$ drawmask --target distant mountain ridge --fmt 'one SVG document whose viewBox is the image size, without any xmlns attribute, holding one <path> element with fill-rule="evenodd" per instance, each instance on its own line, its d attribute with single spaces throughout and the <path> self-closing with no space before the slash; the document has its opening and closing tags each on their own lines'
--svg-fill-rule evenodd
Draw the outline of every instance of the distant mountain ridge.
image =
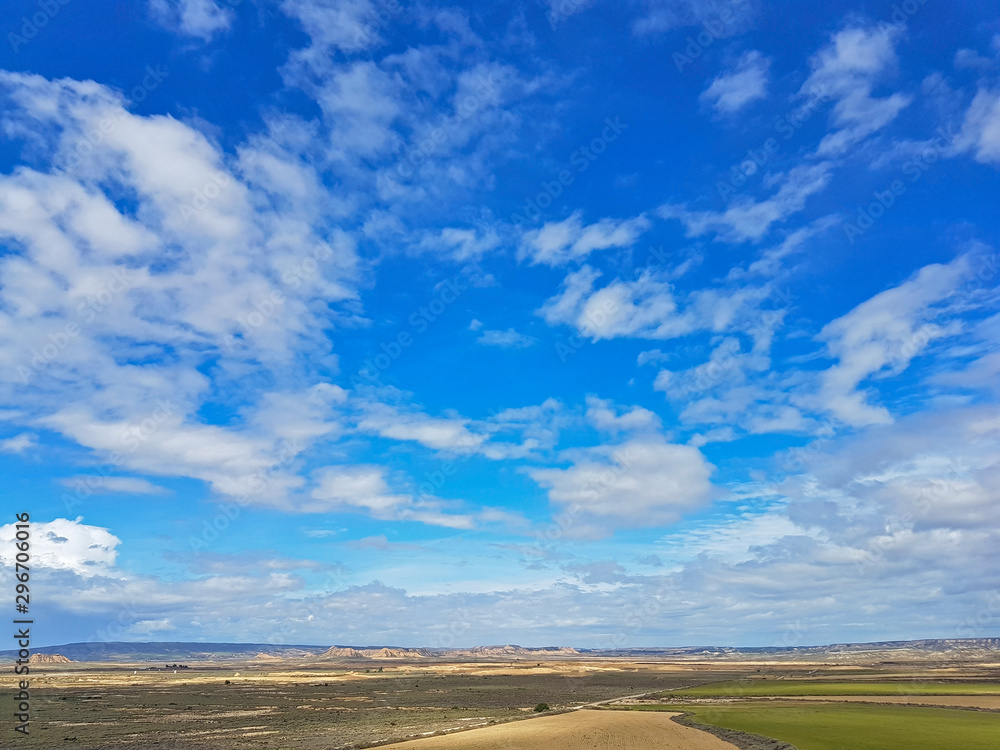
<svg viewBox="0 0 1000 750">
<path fill-rule="evenodd" d="M 33 663 L 98 662 L 153 662 L 244 661 L 275 662 L 290 659 L 342 660 L 443 659 L 496 660 L 584 658 L 606 658 L 713 660 L 734 660 L 742 658 L 795 659 L 822 658 L 834 660 L 887 660 L 902 656 L 932 659 L 939 655 L 978 657 L 1000 657 L 1000 638 L 975 639 L 933 639 L 833 644 L 822 646 L 730 647 L 705 646 L 614 649 L 579 649 L 568 647 L 529 648 L 511 644 L 449 649 L 435 648 L 407 648 L 387 646 L 346 646 L 282 645 L 250 643 L 145 642 L 71 643 L 39 649 L 33 657 Z M 15 661 L 18 652 L 14 650 L 0 651 L 0 660 Z"/>
<path fill-rule="evenodd" d="M 135 662 L 156 661 L 249 660 L 260 654 L 282 658 L 316 657 L 327 648 L 322 646 L 239 643 L 161 642 L 88 642 L 66 644 L 38 649 L 38 653 L 57 653 L 73 661 Z M 0 659 L 16 659 L 17 650 L 0 651 Z"/>
</svg>

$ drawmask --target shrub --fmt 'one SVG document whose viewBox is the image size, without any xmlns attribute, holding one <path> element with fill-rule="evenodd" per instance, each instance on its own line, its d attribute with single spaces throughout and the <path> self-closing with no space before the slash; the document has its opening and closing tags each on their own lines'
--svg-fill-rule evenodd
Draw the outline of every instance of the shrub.
<svg viewBox="0 0 1000 750">
<path fill-rule="evenodd" d="M 542 702 L 536 705 L 533 712 L 542 712 L 546 711 L 550 709 L 549 704 Z"/>
</svg>

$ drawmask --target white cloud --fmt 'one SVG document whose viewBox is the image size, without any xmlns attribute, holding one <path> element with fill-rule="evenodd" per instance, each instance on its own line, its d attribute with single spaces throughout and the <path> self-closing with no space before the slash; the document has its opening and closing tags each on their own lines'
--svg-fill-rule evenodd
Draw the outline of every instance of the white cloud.
<svg viewBox="0 0 1000 750">
<path fill-rule="evenodd" d="M 53 570 L 70 571 L 80 576 L 88 577 L 107 573 L 116 564 L 116 548 L 122 541 L 104 528 L 82 524 L 82 517 L 72 521 L 64 518 L 58 518 L 48 522 L 31 521 L 30 527 L 31 539 L 31 566 Z M 16 524 L 0 525 L 0 559 L 6 567 L 12 570 L 14 565 Z"/>
<path fill-rule="evenodd" d="M 25 412 L 19 421 L 48 426 L 104 457 L 121 454 L 115 470 L 201 478 L 222 494 L 242 495 L 262 471 L 268 475 L 267 502 L 275 502 L 301 482 L 288 473 L 288 442 L 297 439 L 296 455 L 313 439 L 337 430 L 330 406 L 343 392 L 303 380 L 295 362 L 302 356 L 336 369 L 324 331 L 338 314 L 337 303 L 353 301 L 356 257 L 353 239 L 337 227 L 327 227 L 319 199 L 279 209 L 259 183 L 244 182 L 217 147 L 200 132 L 167 116 L 134 116 L 116 93 L 94 83 L 2 73 L 3 124 L 9 133 L 34 139 L 40 162 L 51 161 L 48 173 L 28 168 L 0 176 L 0 237 L 11 250 L 0 261 L 0 353 L 12 366 L 0 376 L 2 399 Z M 211 383 L 248 403 L 239 423 L 225 427 L 202 424 L 198 412 Z M 246 375 L 278 370 L 287 390 L 270 395 L 247 383 Z M 100 187 L 135 196 L 132 209 L 119 208 Z M 308 175 L 300 165 L 286 162 L 288 174 Z M 268 175 L 279 172 L 280 156 L 272 154 Z M 214 360 L 211 380 L 198 367 Z M 159 404 L 170 404 L 169 413 L 155 417 Z"/>
<path fill-rule="evenodd" d="M 582 211 L 576 211 L 565 219 L 557 222 L 546 222 L 541 228 L 527 231 L 523 235 L 519 255 L 521 259 L 530 259 L 532 263 L 542 263 L 555 266 L 586 258 L 592 251 L 613 248 L 627 248 L 633 246 L 643 232 L 649 228 L 650 222 L 644 215 L 620 221 L 606 218 L 595 223 L 583 226 Z"/>
<path fill-rule="evenodd" d="M 757 51 L 751 51 L 744 54 L 733 69 L 728 70 L 716 78 L 700 96 L 701 101 L 708 104 L 722 115 L 733 115 L 751 103 L 766 97 L 770 60 L 764 57 Z"/>
<path fill-rule="evenodd" d="M 182 34 L 208 41 L 217 33 L 228 29 L 236 16 L 231 9 L 223 7 L 215 0 L 149 0 L 150 9 L 153 16 L 159 23 Z"/>
<path fill-rule="evenodd" d="M 531 347 L 537 343 L 537 339 L 515 331 L 512 327 L 504 331 L 498 330 L 484 330 L 481 335 L 477 338 L 477 343 L 484 345 L 503 348 L 518 349 Z"/>
<path fill-rule="evenodd" d="M 411 504 L 413 499 L 408 495 L 392 494 L 385 479 L 383 467 L 367 465 L 352 465 L 348 466 L 327 467 L 318 471 L 315 478 L 317 486 L 310 492 L 310 496 L 318 502 L 306 508 L 314 512 L 327 512 L 333 510 L 352 510 L 356 512 L 368 512 L 374 517 L 383 519 L 395 517 L 399 510 Z"/>
<path fill-rule="evenodd" d="M 659 431 L 661 424 L 661 420 L 656 414 L 642 407 L 635 406 L 628 410 L 620 413 L 612 401 L 601 399 L 593 395 L 587 395 L 586 400 L 587 409 L 586 416 L 588 421 L 599 430 L 613 434 Z"/>
<path fill-rule="evenodd" d="M 494 230 L 487 230 L 480 233 L 473 229 L 465 229 L 449 227 L 434 233 L 427 232 L 421 239 L 417 246 L 419 250 L 439 253 L 460 262 L 479 259 L 487 253 L 497 248 L 501 242 L 500 238 Z"/>
<path fill-rule="evenodd" d="M 448 508 L 462 503 L 444 501 L 428 495 L 417 498 L 407 493 L 393 493 L 385 476 L 386 470 L 379 465 L 351 465 L 323 467 L 314 473 L 314 487 L 310 492 L 311 500 L 303 502 L 298 510 L 315 513 L 346 512 L 363 513 L 377 519 L 397 521 L 409 521 L 455 529 L 471 529 L 483 524 L 521 525 L 524 521 L 518 515 L 501 509 L 485 507 L 473 512 L 460 513 L 448 512 Z"/>
<path fill-rule="evenodd" d="M 662 33 L 681 27 L 703 25 L 711 29 L 713 37 L 724 38 L 738 33 L 743 30 L 753 16 L 753 5 L 745 0 L 642 0 L 643 12 L 633 21 L 633 32 L 639 36 Z"/>
<path fill-rule="evenodd" d="M 660 362 L 668 360 L 670 356 L 668 353 L 665 353 L 659 349 L 654 349 L 640 352 L 637 358 L 637 364 L 640 366 L 647 364 Z"/>
<path fill-rule="evenodd" d="M 829 45 L 820 50 L 811 60 L 812 72 L 801 88 L 800 95 L 812 99 L 832 99 L 835 103 L 831 119 L 838 129 L 824 137 L 817 150 L 818 155 L 826 157 L 838 156 L 852 145 L 883 128 L 897 116 L 912 100 L 910 96 L 896 93 L 884 98 L 872 98 L 872 90 L 877 81 L 893 68 L 897 62 L 894 46 L 902 33 L 899 26 L 883 26 L 869 28 L 851 27 L 834 34 Z"/>
<path fill-rule="evenodd" d="M 761 252 L 759 258 L 751 263 L 747 267 L 735 266 L 730 270 L 726 277 L 728 281 L 736 281 L 747 278 L 760 277 L 773 277 L 783 270 L 783 263 L 784 259 L 803 250 L 808 241 L 839 223 L 838 217 L 834 215 L 829 215 L 812 222 L 808 225 L 791 231 L 776 245 Z"/>
<path fill-rule="evenodd" d="M 463 453 L 477 452 L 487 439 L 487 435 L 472 432 L 469 428 L 470 420 L 456 417 L 446 418 L 432 417 L 422 412 L 410 411 L 387 404 L 370 401 L 361 404 L 362 412 L 357 421 L 357 428 L 362 431 L 401 441 L 412 441 L 435 450 Z"/>
<path fill-rule="evenodd" d="M 105 476 L 78 476 L 64 479 L 59 482 L 65 486 L 70 487 L 81 486 L 98 493 L 103 492 L 150 495 L 166 494 L 168 490 L 145 479 L 137 477 Z"/>
<path fill-rule="evenodd" d="M 280 7 L 285 14 L 298 20 L 311 39 L 311 46 L 297 54 L 302 58 L 309 59 L 328 57 L 335 50 L 348 53 L 356 53 L 380 44 L 382 40 L 380 32 L 383 26 L 377 11 L 387 12 L 368 0 L 283 0 Z"/>
<path fill-rule="evenodd" d="M 933 322 L 943 312 L 941 305 L 956 293 L 959 283 L 971 274 L 968 256 L 960 256 L 947 265 L 934 264 L 924 267 L 909 280 L 894 288 L 881 292 L 825 326 L 818 336 L 838 362 L 819 375 L 819 389 L 815 397 L 803 400 L 849 424 L 860 425 L 891 422 L 891 417 L 886 407 L 872 405 L 858 386 L 870 377 L 886 372 L 899 373 L 933 341 L 955 332 L 954 328 Z"/>
<path fill-rule="evenodd" d="M 561 293 L 545 302 L 538 312 L 550 325 L 563 324 L 574 326 L 581 334 L 596 340 L 627 336 L 646 338 L 669 338 L 685 334 L 693 328 L 690 321 L 676 314 L 677 308 L 670 285 L 651 272 L 645 272 L 635 281 L 616 280 L 596 291 L 593 284 L 602 274 L 586 265 L 566 276 Z"/>
<path fill-rule="evenodd" d="M 586 265 L 566 276 L 560 293 L 546 301 L 537 313 L 551 325 L 564 324 L 575 327 L 579 333 L 595 341 L 623 337 L 651 339 L 671 339 L 702 331 L 720 332 L 735 329 L 746 330 L 761 347 L 769 344 L 775 327 L 781 323 L 781 316 L 774 312 L 767 319 L 757 308 L 772 292 L 768 285 L 731 288 L 708 288 L 689 293 L 683 305 L 675 298 L 669 273 L 646 270 L 633 280 L 616 279 L 602 288 L 595 288 L 595 283 L 602 273 Z"/>
<path fill-rule="evenodd" d="M 21 433 L 13 437 L 0 440 L 0 452 L 18 454 L 23 453 L 28 449 L 37 446 L 37 435 L 30 433 Z"/>
<path fill-rule="evenodd" d="M 689 209 L 686 204 L 664 204 L 656 210 L 662 218 L 674 218 L 680 220 L 685 226 L 688 236 L 701 236 L 710 232 L 718 233 L 719 239 L 730 242 L 755 241 L 763 237 L 773 224 L 780 222 L 803 209 L 807 198 L 825 188 L 831 176 L 832 165 L 827 161 L 814 164 L 805 164 L 794 167 L 785 174 L 774 176 L 770 182 L 780 186 L 770 198 L 759 201 L 746 197 L 734 199 L 724 211 L 697 211 Z"/>
<path fill-rule="evenodd" d="M 710 478 L 714 468 L 695 447 L 668 443 L 658 438 L 642 438 L 611 446 L 604 446 L 578 452 L 570 469 L 529 469 L 527 473 L 539 484 L 547 489 L 550 502 L 569 516 L 567 536 L 604 536 L 614 528 L 672 524 L 684 513 L 699 508 L 710 500 L 713 492 Z"/>
<path fill-rule="evenodd" d="M 153 620 L 140 620 L 129 626 L 129 633 L 136 635 L 147 635 L 155 633 L 162 633 L 176 630 L 176 626 L 167 618 Z"/>
<path fill-rule="evenodd" d="M 954 147 L 960 151 L 973 151 L 976 160 L 983 163 L 1000 164 L 1000 91 L 980 88 L 965 115 L 961 131 L 955 140 Z"/>
</svg>

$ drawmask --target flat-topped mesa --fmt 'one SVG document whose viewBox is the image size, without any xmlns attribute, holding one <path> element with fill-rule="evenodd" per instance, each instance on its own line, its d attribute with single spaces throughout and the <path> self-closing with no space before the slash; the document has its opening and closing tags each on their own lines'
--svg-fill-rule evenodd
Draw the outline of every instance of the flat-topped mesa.
<svg viewBox="0 0 1000 750">
<path fill-rule="evenodd" d="M 507 644 L 508 645 L 482 646 L 466 649 L 458 649 L 448 652 L 448 656 L 487 657 L 512 658 L 531 658 L 565 656 L 574 656 L 580 653 L 577 649 L 568 647 L 526 648 L 517 645 Z"/>
<path fill-rule="evenodd" d="M 359 648 L 332 646 L 318 658 L 353 658 L 388 659 L 422 658 L 428 655 L 423 649 L 395 648 L 384 647 L 380 648 Z"/>
<path fill-rule="evenodd" d="M 29 664 L 57 664 L 72 663 L 72 660 L 60 654 L 55 654 L 35 653 L 30 656 L 29 660 Z"/>
</svg>

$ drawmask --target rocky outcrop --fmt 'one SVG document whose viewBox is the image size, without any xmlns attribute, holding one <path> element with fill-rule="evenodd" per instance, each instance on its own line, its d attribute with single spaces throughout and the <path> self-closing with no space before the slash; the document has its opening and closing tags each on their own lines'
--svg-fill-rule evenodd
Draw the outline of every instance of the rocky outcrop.
<svg viewBox="0 0 1000 750">
<path fill-rule="evenodd" d="M 322 654 L 320 658 L 356 658 L 379 659 L 400 659 L 425 657 L 427 653 L 421 649 L 395 648 L 358 648 L 333 646 Z"/>
<path fill-rule="evenodd" d="M 571 656 L 578 655 L 580 652 L 573 648 L 565 647 L 537 648 L 526 648 L 515 645 L 509 644 L 505 645 L 483 646 L 467 649 L 450 651 L 445 654 L 449 657 L 492 658 L 541 658 Z"/>
<path fill-rule="evenodd" d="M 72 660 L 60 654 L 51 654 L 35 653 L 30 656 L 29 660 L 29 664 L 57 664 L 72 663 Z"/>
</svg>

